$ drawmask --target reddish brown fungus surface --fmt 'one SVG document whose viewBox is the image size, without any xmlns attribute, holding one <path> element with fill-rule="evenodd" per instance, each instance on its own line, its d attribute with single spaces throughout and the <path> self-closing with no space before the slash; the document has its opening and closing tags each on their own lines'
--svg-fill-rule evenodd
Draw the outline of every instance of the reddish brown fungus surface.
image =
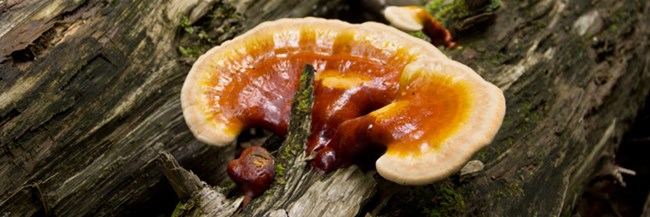
<svg viewBox="0 0 650 217">
<path fill-rule="evenodd" d="M 414 7 L 414 10 L 416 10 L 419 17 L 421 18 L 423 26 L 422 32 L 429 37 L 431 41 L 431 43 L 437 46 L 443 45 L 448 48 L 451 49 L 455 47 L 456 43 L 454 40 L 450 31 L 442 26 L 434 17 L 425 10 L 419 7 Z"/>
<path fill-rule="evenodd" d="M 238 159 L 232 160 L 228 165 L 227 171 L 230 178 L 237 184 L 239 188 L 245 195 L 243 203 L 244 208 L 253 198 L 262 194 L 272 184 L 275 168 L 275 163 L 270 153 L 264 148 L 257 146 L 253 146 L 244 150 Z"/>
<path fill-rule="evenodd" d="M 432 45 L 386 25 L 375 23 L 349 24 L 338 21 L 312 18 L 282 20 L 264 23 L 243 35 L 210 50 L 195 63 L 184 84 L 181 96 L 184 116 L 189 127 L 198 139 L 209 144 L 224 145 L 234 140 L 243 129 L 254 127 L 264 127 L 280 135 L 287 133 L 291 102 L 296 91 L 301 70 L 307 64 L 313 65 L 316 71 L 314 82 L 314 102 L 312 113 L 311 133 L 306 144 L 306 155 L 316 155 L 311 165 L 321 171 L 327 171 L 352 164 L 355 158 L 369 151 L 386 151 L 376 162 L 378 172 L 387 179 L 404 184 L 425 184 L 447 176 L 459 168 L 476 151 L 491 141 L 501 123 L 505 108 L 503 95 L 499 89 L 484 80 L 468 67 L 449 59 Z"/>
<path fill-rule="evenodd" d="M 456 43 L 454 40 L 450 31 L 442 26 L 435 18 L 420 6 L 389 6 L 384 11 L 385 18 L 393 25 L 405 31 L 421 31 L 430 38 L 432 44 L 439 46 L 443 45 L 450 49 L 455 47 Z"/>
<path fill-rule="evenodd" d="M 366 150 L 379 149 L 386 149 L 386 154 L 404 157 L 420 157 L 431 152 L 435 152 L 441 144 L 455 132 L 469 113 L 470 104 L 468 89 L 463 83 L 450 82 L 448 78 L 436 78 L 434 83 L 419 78 L 401 89 L 393 103 L 360 117 L 344 121 L 337 129 L 336 133 L 333 137 L 331 145 L 320 151 L 312 165 L 327 172 L 340 167 L 348 166 L 356 157 Z"/>
</svg>

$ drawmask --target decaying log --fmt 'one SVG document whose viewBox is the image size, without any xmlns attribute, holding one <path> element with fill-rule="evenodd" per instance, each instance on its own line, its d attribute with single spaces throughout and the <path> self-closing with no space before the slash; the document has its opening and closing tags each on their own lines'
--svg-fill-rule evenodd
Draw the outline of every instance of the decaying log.
<svg viewBox="0 0 650 217">
<path fill-rule="evenodd" d="M 278 216 L 302 214 L 311 210 L 316 214 L 346 215 L 351 213 L 381 215 L 562 216 L 575 214 L 574 206 L 590 176 L 601 170 L 602 161 L 610 160 L 622 136 L 646 100 L 650 86 L 650 29 L 650 2 L 639 0 L 562 1 L 558 0 L 524 1 L 502 0 L 500 8 L 492 12 L 449 19 L 462 48 L 443 51 L 454 59 L 468 65 L 505 91 L 508 111 L 503 126 L 492 145 L 475 155 L 486 167 L 481 171 L 463 176 L 455 175 L 446 180 L 428 186 L 412 187 L 391 184 L 370 172 L 352 167 L 321 176 L 311 171 L 297 151 L 293 167 L 286 167 L 282 182 L 276 181 L 268 193 L 257 198 L 246 209 L 238 210 L 240 197 L 228 191 L 228 186 L 216 187 L 225 182 L 225 164 L 234 157 L 236 147 L 214 148 L 197 142 L 186 127 L 181 114 L 179 91 L 193 56 L 206 48 L 236 35 L 262 21 L 287 16 L 317 15 L 336 7 L 339 1 L 236 1 L 134 1 L 62 0 L 31 3 L 23 1 L 0 1 L 0 189 L 0 216 L 54 215 L 58 216 L 147 215 L 172 212 L 178 203 L 177 196 L 155 160 L 161 151 L 169 152 L 181 167 L 194 172 L 204 183 L 194 186 L 201 190 L 191 198 L 211 197 L 210 201 L 225 201 L 210 213 L 259 214 Z M 202 24 L 210 40 L 197 48 L 191 47 L 186 36 L 197 31 L 193 23 Z M 197 5 L 211 8 L 205 16 L 205 9 L 192 10 Z M 218 199 L 208 189 L 226 197 Z"/>
<path fill-rule="evenodd" d="M 157 1 L 137 1 L 64 0 L 60 1 L 0 1 L 0 151 L 0 216 L 11 215 L 27 216 L 49 214 L 60 216 L 151 215 L 158 213 L 171 213 L 178 200 L 155 160 L 160 151 L 169 151 L 186 168 L 193 171 L 209 184 L 216 185 L 226 177 L 224 166 L 233 156 L 234 148 L 221 149 L 207 146 L 196 141 L 187 128 L 182 117 L 179 99 L 180 88 L 189 67 L 181 58 L 178 43 L 183 17 L 190 14 L 194 6 L 203 1 L 189 0 Z M 214 11 L 224 17 L 252 16 L 223 23 L 221 35 L 234 35 L 264 20 L 288 16 L 305 16 L 321 13 L 329 5 L 336 5 L 337 1 L 302 0 L 257 2 L 232 0 L 228 2 L 213 1 Z"/>
</svg>

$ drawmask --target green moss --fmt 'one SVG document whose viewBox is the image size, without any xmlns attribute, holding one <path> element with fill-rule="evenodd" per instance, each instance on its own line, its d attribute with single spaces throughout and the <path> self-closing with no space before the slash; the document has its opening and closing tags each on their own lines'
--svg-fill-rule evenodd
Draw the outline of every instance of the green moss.
<svg viewBox="0 0 650 217">
<path fill-rule="evenodd" d="M 179 202 L 175 208 L 171 215 L 173 217 L 187 216 L 191 210 L 195 208 L 196 204 L 197 203 L 193 200 L 190 200 L 186 203 Z"/>
<path fill-rule="evenodd" d="M 479 160 L 483 162 L 485 162 L 487 159 L 487 153 L 486 149 L 482 149 L 484 150 L 479 151 L 476 155 L 478 159 Z"/>
<path fill-rule="evenodd" d="M 624 7 L 621 7 L 613 12 L 612 15 L 607 18 L 610 24 L 608 30 L 613 33 L 617 33 L 627 25 L 629 24 L 625 23 L 629 20 L 630 20 L 628 12 Z"/>
<path fill-rule="evenodd" d="M 183 61 L 189 64 L 193 63 L 198 56 L 212 47 L 221 43 L 222 41 L 227 40 L 237 35 L 242 29 L 242 22 L 243 18 L 237 14 L 235 8 L 227 2 L 217 1 L 207 14 L 194 22 L 191 22 L 189 16 L 183 16 L 178 22 L 178 50 Z"/>
<path fill-rule="evenodd" d="M 185 16 L 181 17 L 180 26 L 186 33 L 191 34 L 194 32 L 194 29 L 191 24 L 189 17 Z"/>
<path fill-rule="evenodd" d="M 444 0 L 433 0 L 424 5 L 424 9 L 429 13 L 431 14 L 438 10 L 442 5 L 444 2 Z"/>
<path fill-rule="evenodd" d="M 497 199 L 499 199 L 499 200 L 505 197 L 505 193 L 501 191 L 500 191 L 496 193 Z"/>
<path fill-rule="evenodd" d="M 281 164 L 276 164 L 274 179 L 275 179 L 276 183 L 281 184 L 285 184 L 286 182 L 286 180 L 284 178 L 284 173 L 285 169 L 283 165 Z"/>
<path fill-rule="evenodd" d="M 519 182 L 513 182 L 508 185 L 507 192 L 509 197 L 511 197 L 516 196 L 521 197 L 524 195 L 524 191 Z"/>
<path fill-rule="evenodd" d="M 232 19 L 240 19 L 242 18 L 240 14 L 237 13 L 230 8 L 222 7 L 217 7 L 212 13 L 208 15 L 209 19 L 213 20 L 222 20 L 231 18 Z"/>
<path fill-rule="evenodd" d="M 489 4 L 486 6 L 485 11 L 490 12 L 496 11 L 502 5 L 501 0 L 491 0 Z"/>
<path fill-rule="evenodd" d="M 534 123 L 542 119 L 541 111 L 538 111 L 540 110 L 534 108 L 532 103 L 528 102 L 524 102 L 522 107 L 521 107 L 517 110 L 518 112 L 524 120 L 525 123 Z"/>
<path fill-rule="evenodd" d="M 225 191 L 227 191 L 237 188 L 237 186 L 235 182 L 231 179 L 225 179 L 217 185 L 217 186 L 223 189 L 229 189 Z"/>
<path fill-rule="evenodd" d="M 298 93 L 297 92 L 297 96 L 300 99 L 296 109 L 300 112 L 308 112 L 311 108 L 311 104 L 310 106 L 311 101 L 305 99 L 309 99 L 312 92 L 313 87 L 307 87 L 309 88 L 305 88 Z M 315 73 L 315 69 L 311 65 L 307 64 L 303 70 L 303 72 L 300 78 L 300 84 L 303 84 L 308 86 L 311 84 L 306 84 L 312 81 L 308 81 L 314 76 L 311 76 Z M 301 100 L 304 99 L 306 100 Z"/>
<path fill-rule="evenodd" d="M 179 202 L 172 213 L 171 216 L 174 217 L 182 216 L 184 212 L 183 208 L 183 204 L 180 202 Z"/>
<path fill-rule="evenodd" d="M 510 145 L 509 146 L 514 144 L 514 140 L 515 141 L 513 137 L 512 136 L 508 136 L 506 139 L 506 144 Z"/>
<path fill-rule="evenodd" d="M 228 11 L 224 8 L 217 8 L 212 12 L 214 13 L 209 14 L 208 17 L 213 20 L 218 19 L 222 19 L 228 17 Z"/>
<path fill-rule="evenodd" d="M 286 184 L 286 179 L 283 177 L 276 177 L 275 179 L 276 183 L 281 185 Z"/>
<path fill-rule="evenodd" d="M 279 176 L 283 176 L 284 174 L 284 172 L 285 168 L 281 165 L 276 165 L 275 171 L 275 175 Z"/>
<path fill-rule="evenodd" d="M 434 0 L 427 3 L 423 8 L 444 25 L 446 23 L 445 21 L 449 20 L 460 19 L 469 16 L 471 13 L 467 8 L 463 0 L 455 0 L 450 3 L 444 4 L 444 0 Z"/>
<path fill-rule="evenodd" d="M 482 8 L 475 9 L 471 12 L 465 3 L 465 0 L 454 0 L 450 2 L 446 2 L 445 0 L 432 0 L 423 6 L 423 8 L 444 26 L 449 27 L 446 25 L 453 25 L 454 22 L 459 21 L 463 19 L 480 13 L 493 12 L 500 8 L 501 4 L 501 0 L 490 0 L 488 4 Z"/>
<path fill-rule="evenodd" d="M 510 61 L 517 56 L 513 53 L 515 52 L 505 51 L 489 51 L 485 53 L 485 54 L 477 56 L 473 59 L 476 64 L 486 68 L 492 68 L 497 67 L 508 64 L 508 61 Z"/>
<path fill-rule="evenodd" d="M 510 116 L 506 115 L 503 120 L 502 125 L 505 125 L 510 124 L 511 119 Z"/>
<path fill-rule="evenodd" d="M 187 47 L 179 46 L 178 49 L 182 56 L 185 57 L 195 57 L 193 58 L 200 56 L 202 52 L 201 52 L 199 48 L 193 47 Z"/>
<path fill-rule="evenodd" d="M 212 43 L 213 41 L 204 30 L 200 30 L 198 34 L 199 40 L 207 41 L 208 43 Z"/>
<path fill-rule="evenodd" d="M 428 206 L 424 207 L 423 213 L 427 216 L 433 217 L 460 216 L 464 214 L 465 210 L 465 206 L 463 197 L 458 188 L 453 184 L 449 181 L 446 181 L 436 184 L 436 195 L 433 196 L 433 203 Z"/>
</svg>

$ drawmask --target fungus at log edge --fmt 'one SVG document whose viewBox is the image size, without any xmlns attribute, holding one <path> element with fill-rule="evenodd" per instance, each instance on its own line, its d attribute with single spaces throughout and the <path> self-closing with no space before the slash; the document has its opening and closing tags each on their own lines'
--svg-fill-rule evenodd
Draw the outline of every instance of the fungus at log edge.
<svg viewBox="0 0 650 217">
<path fill-rule="evenodd" d="M 306 64 L 312 64 L 316 70 L 311 132 L 306 149 L 308 155 L 316 155 L 311 165 L 323 172 L 350 165 L 365 149 L 386 150 L 376 163 L 377 170 L 382 177 L 400 184 L 427 184 L 446 177 L 455 172 L 476 152 L 490 142 L 500 127 L 505 111 L 505 100 L 500 89 L 484 80 L 470 68 L 448 58 L 432 45 L 386 25 L 372 22 L 354 24 L 317 18 L 298 18 L 265 22 L 236 38 L 212 49 L 198 59 L 190 71 L 182 89 L 181 100 L 184 117 L 190 129 L 199 140 L 212 145 L 222 146 L 231 143 L 244 128 L 263 127 L 281 135 L 286 134 L 293 95 L 297 88 L 301 69 Z"/>
<path fill-rule="evenodd" d="M 451 33 L 445 28 L 430 14 L 421 7 L 417 6 L 390 6 L 385 8 L 383 12 L 384 16 L 390 23 L 392 25 L 404 31 L 411 31 L 409 32 L 421 31 L 430 38 L 432 43 L 437 46 L 443 45 L 450 49 L 456 46 Z"/>
</svg>

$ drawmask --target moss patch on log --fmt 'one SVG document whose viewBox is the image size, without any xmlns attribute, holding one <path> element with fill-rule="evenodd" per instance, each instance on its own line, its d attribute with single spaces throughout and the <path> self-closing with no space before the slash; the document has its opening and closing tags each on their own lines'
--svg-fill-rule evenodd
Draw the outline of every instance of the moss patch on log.
<svg viewBox="0 0 650 217">
<path fill-rule="evenodd" d="M 292 168 L 291 162 L 304 151 L 304 146 L 310 133 L 311 113 L 313 102 L 313 82 L 315 70 L 312 65 L 306 64 L 299 79 L 299 88 L 294 97 L 291 109 L 291 116 L 289 124 L 289 128 L 287 138 L 280 147 L 275 157 L 277 159 L 275 179 L 277 184 L 285 184 L 286 180 L 284 177 L 286 168 Z"/>
<path fill-rule="evenodd" d="M 379 191 L 387 191 L 385 192 L 395 191 L 386 202 L 386 206 L 383 207 L 380 215 L 385 216 L 427 216 L 432 217 L 455 216 L 461 216 L 465 213 L 466 207 L 464 197 L 465 193 L 460 188 L 461 184 L 458 180 L 457 176 L 433 184 L 424 186 L 403 186 L 391 183 L 385 183 L 379 187 Z"/>
<path fill-rule="evenodd" d="M 200 55 L 215 46 L 238 35 L 243 29 L 243 25 L 244 21 L 242 15 L 238 14 L 233 6 L 222 1 L 217 1 L 205 16 L 200 18 L 193 24 L 188 16 L 184 16 L 179 20 L 178 43 L 178 51 L 181 55 L 183 61 L 188 64 L 192 64 Z"/>
</svg>

